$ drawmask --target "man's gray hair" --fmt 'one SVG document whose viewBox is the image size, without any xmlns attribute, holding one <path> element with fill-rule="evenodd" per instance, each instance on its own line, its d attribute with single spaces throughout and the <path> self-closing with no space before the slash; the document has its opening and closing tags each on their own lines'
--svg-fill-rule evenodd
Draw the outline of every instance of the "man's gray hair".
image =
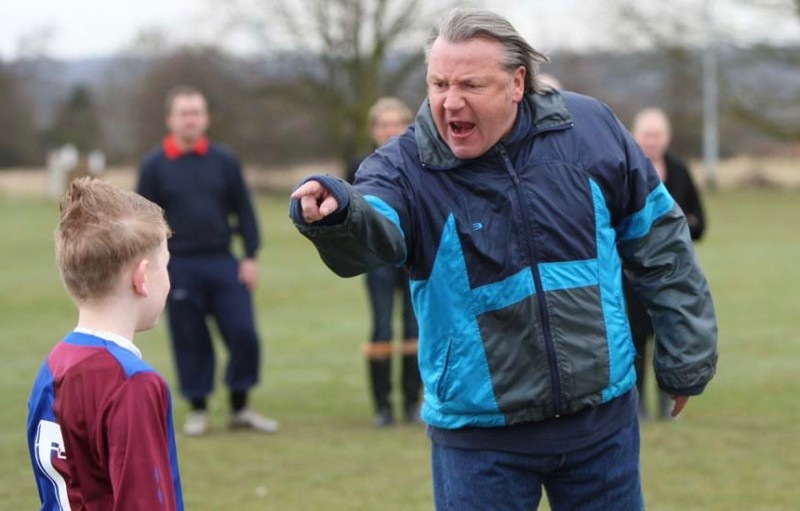
<svg viewBox="0 0 800 511">
<path fill-rule="evenodd" d="M 526 69 L 525 84 L 525 93 L 532 93 L 541 92 L 542 88 L 537 79 L 539 64 L 549 61 L 547 56 L 537 51 L 520 35 L 509 21 L 497 14 L 486 10 L 462 8 L 455 8 L 438 20 L 429 36 L 425 46 L 426 61 L 435 40 L 440 37 L 450 42 L 456 43 L 463 42 L 478 38 L 486 38 L 494 40 L 502 44 L 506 58 L 503 67 L 511 73 L 517 70 L 521 65 Z"/>
</svg>

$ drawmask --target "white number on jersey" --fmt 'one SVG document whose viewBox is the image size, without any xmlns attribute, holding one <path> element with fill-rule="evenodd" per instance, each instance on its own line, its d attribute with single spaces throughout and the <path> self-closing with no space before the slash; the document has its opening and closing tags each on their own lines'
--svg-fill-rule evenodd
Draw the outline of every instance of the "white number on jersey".
<svg viewBox="0 0 800 511">
<path fill-rule="evenodd" d="M 61 474 L 55 468 L 51 462 L 54 456 L 60 459 L 66 459 L 66 455 L 63 443 L 62 433 L 60 427 L 57 423 L 45 420 L 40 420 L 35 443 L 36 455 L 39 467 L 54 485 L 59 506 L 62 511 L 71 511 L 70 503 L 68 499 L 66 482 Z"/>
</svg>

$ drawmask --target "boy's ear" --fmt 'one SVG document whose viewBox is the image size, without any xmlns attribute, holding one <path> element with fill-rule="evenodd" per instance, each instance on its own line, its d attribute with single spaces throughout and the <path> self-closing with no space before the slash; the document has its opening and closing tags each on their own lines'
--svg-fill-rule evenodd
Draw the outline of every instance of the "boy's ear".
<svg viewBox="0 0 800 511">
<path fill-rule="evenodd" d="M 149 262 L 147 259 L 142 259 L 135 265 L 132 277 L 132 281 L 134 292 L 138 295 L 145 297 L 148 295 L 146 284 L 146 275 Z"/>
</svg>

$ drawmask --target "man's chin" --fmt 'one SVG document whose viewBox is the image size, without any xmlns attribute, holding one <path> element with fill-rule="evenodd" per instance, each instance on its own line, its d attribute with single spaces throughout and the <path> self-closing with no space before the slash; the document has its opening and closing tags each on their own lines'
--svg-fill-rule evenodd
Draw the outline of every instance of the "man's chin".
<svg viewBox="0 0 800 511">
<path fill-rule="evenodd" d="M 457 159 L 464 160 L 468 160 L 476 158 L 483 154 L 480 150 L 472 147 L 458 146 L 450 146 L 451 151 Z"/>
</svg>

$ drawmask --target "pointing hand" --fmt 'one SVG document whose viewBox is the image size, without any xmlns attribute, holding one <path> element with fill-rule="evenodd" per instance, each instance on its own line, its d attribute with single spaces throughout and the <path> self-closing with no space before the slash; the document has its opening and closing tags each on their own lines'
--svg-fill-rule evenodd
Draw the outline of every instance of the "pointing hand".
<svg viewBox="0 0 800 511">
<path fill-rule="evenodd" d="M 312 223 L 322 219 L 334 212 L 338 209 L 338 203 L 333 195 L 317 181 L 312 180 L 304 184 L 292 193 L 291 199 L 300 201 L 300 206 L 303 218 L 306 223 Z"/>
</svg>

